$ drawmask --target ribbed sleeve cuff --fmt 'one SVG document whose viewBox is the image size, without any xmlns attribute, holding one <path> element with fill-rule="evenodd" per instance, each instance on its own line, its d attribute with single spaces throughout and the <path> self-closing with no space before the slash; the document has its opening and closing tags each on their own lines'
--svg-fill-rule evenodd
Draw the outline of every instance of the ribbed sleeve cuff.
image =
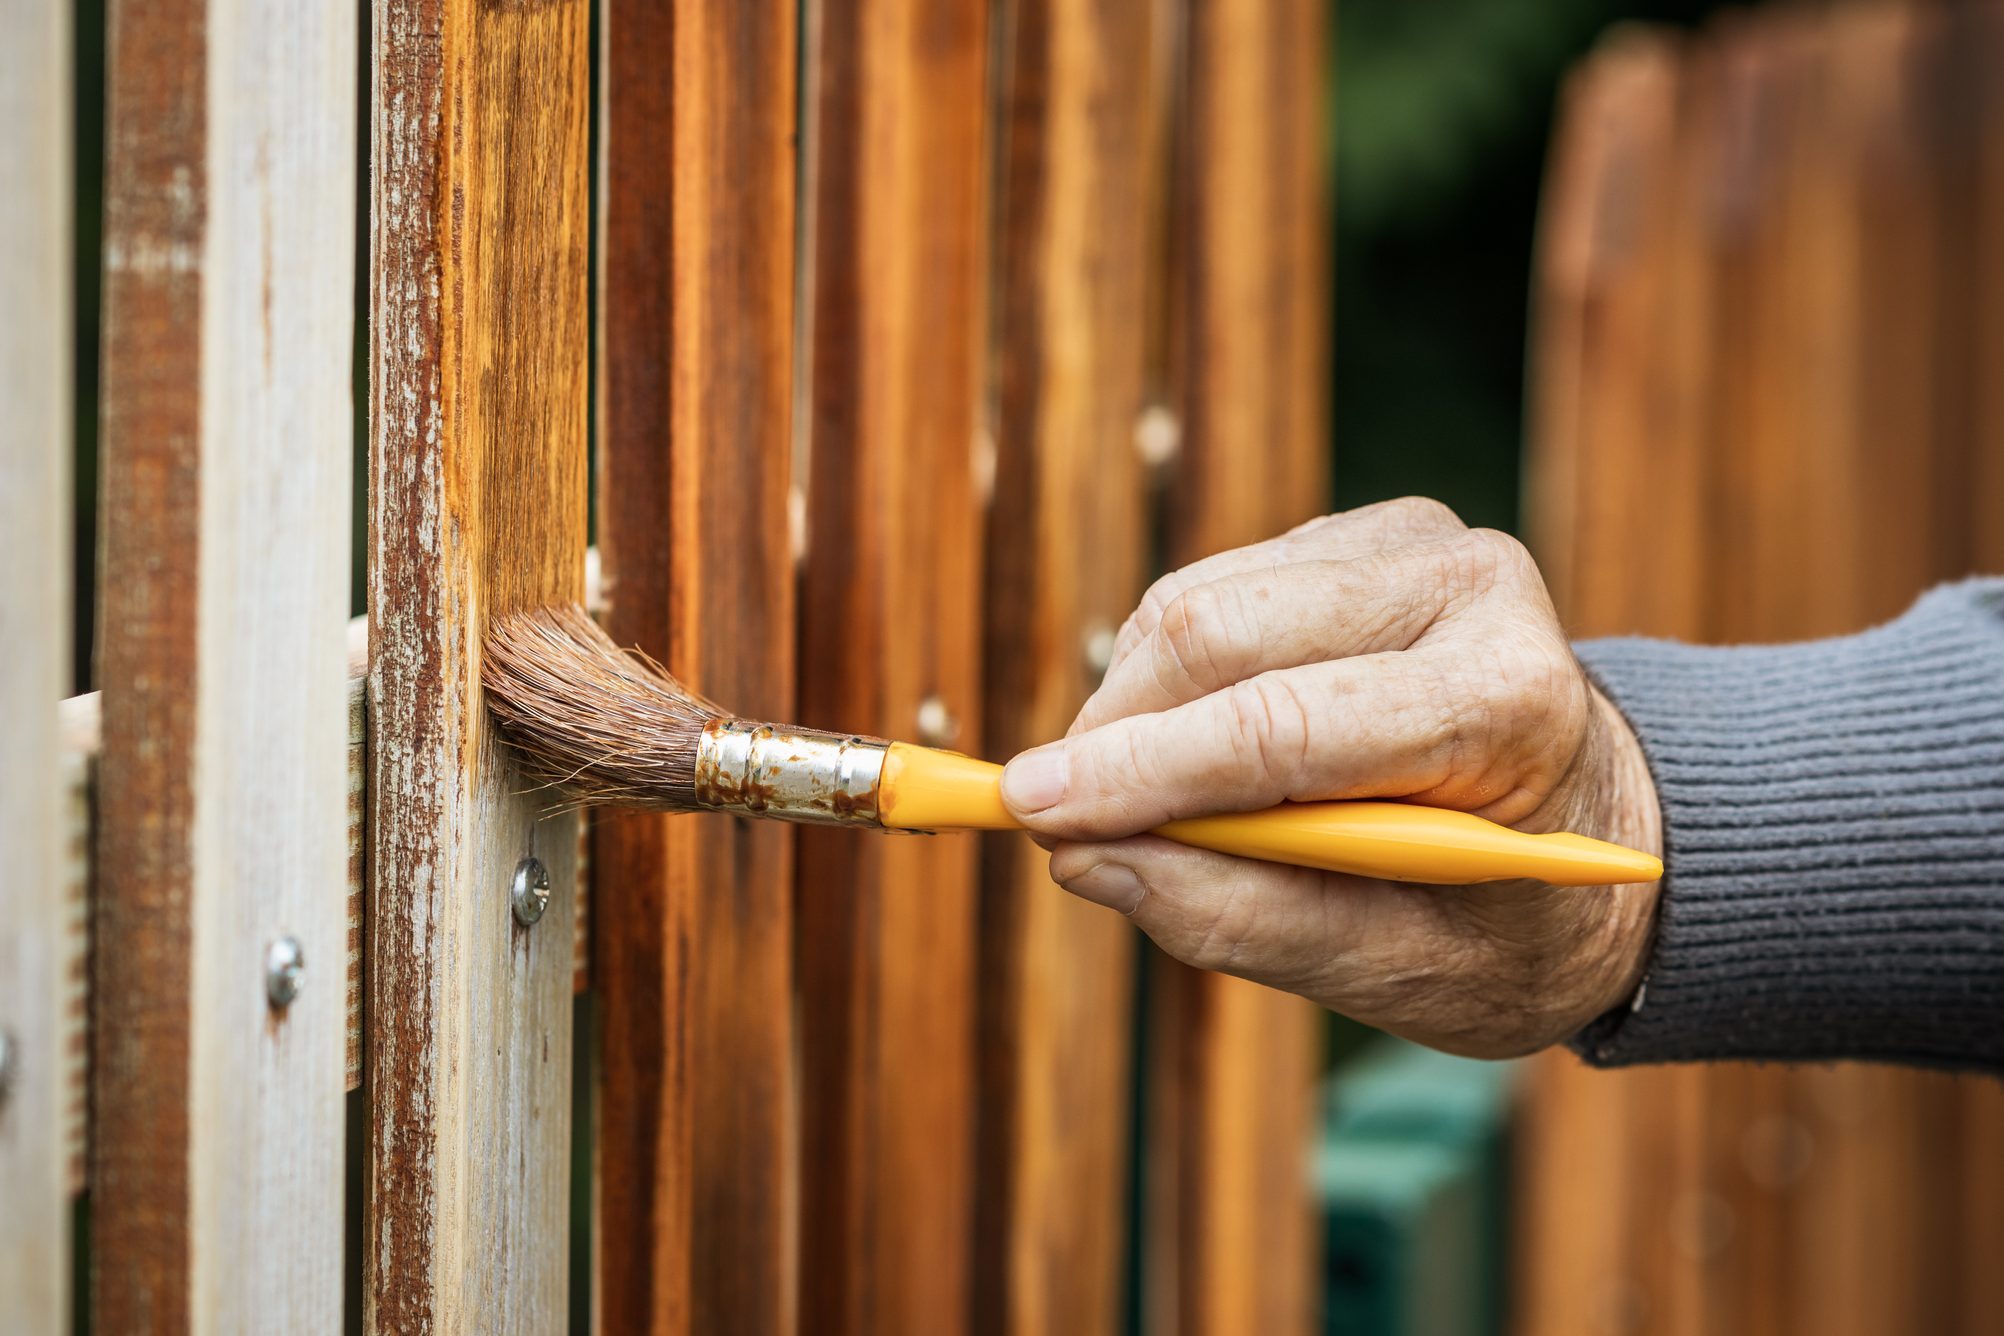
<svg viewBox="0 0 2004 1336">
<path fill-rule="evenodd" d="M 1973 581 L 1936 590 L 1896 622 L 1847 638 L 1776 647 L 1697 647 L 1627 638 L 1577 646 L 1587 670 L 1632 725 L 1647 756 L 1663 811 L 1666 872 L 1651 963 L 1636 1002 L 1589 1025 L 1573 1046 L 1595 1065 L 1725 1058 L 1796 1060 L 1854 1058 L 2004 1071 L 2004 581 Z"/>
</svg>

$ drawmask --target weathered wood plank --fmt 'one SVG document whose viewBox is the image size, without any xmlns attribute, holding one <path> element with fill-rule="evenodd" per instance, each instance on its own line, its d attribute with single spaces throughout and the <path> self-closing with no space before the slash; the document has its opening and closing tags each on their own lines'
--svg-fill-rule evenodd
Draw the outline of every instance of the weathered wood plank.
<svg viewBox="0 0 2004 1336">
<path fill-rule="evenodd" d="M 981 519 L 973 468 L 984 346 L 987 6 L 977 0 L 872 0 L 819 7 L 815 73 L 817 132 L 808 385 L 808 539 L 803 570 L 798 713 L 814 723 L 978 751 L 980 745 L 979 606 Z M 970 1309 L 973 1233 L 976 838 L 874 838 L 851 831 L 802 830 L 798 887 L 802 1091 L 801 1198 L 802 1330 L 817 1332 L 927 1332 L 960 1329 Z"/>
<path fill-rule="evenodd" d="M 610 631 L 661 659 L 681 680 L 750 715 L 785 717 L 793 702 L 793 573 L 787 521 L 794 295 L 796 6 L 789 0 L 609 0 L 603 12 L 604 192 L 601 291 L 601 535 Z M 600 899 L 595 979 L 602 1004 L 597 1303 L 607 1331 L 791 1331 L 796 1289 L 791 998 L 793 836 L 779 825 L 705 816 L 606 818 L 593 848 L 601 883 L 620 890 Z"/>
<path fill-rule="evenodd" d="M 23 1336 L 67 1331 L 70 1302 L 65 1173 L 65 900 L 61 898 L 65 788 L 59 781 L 56 702 L 68 678 L 71 325 L 70 13 L 54 0 L 7 0 L 0 14 L 0 213 L 0 309 L 9 313 L 0 332 L 0 440 L 0 641 L 11 648 L 0 662 L 0 713 L 9 721 L 7 745 L 0 749 L 0 840 L 12 869 L 0 893 L 0 1202 L 0 1290 Z"/>
<path fill-rule="evenodd" d="M 372 1102 L 364 1312 L 370 1331 L 550 1331 L 566 1319 L 568 1210 L 575 817 L 548 813 L 546 798 L 520 792 L 485 720 L 479 687 L 480 638 L 492 616 L 536 603 L 583 598 L 586 516 L 589 5 L 582 0 L 527 5 L 455 0 L 378 0 L 374 13 L 370 728 L 367 1083 Z M 548 871 L 549 908 L 531 927 L 511 915 L 510 887 L 522 860 L 533 857 Z"/>
<path fill-rule="evenodd" d="M 355 23 L 340 4 L 263 5 L 176 0 L 111 6 L 105 264 L 101 676 L 104 683 L 95 969 L 93 1320 L 106 1330 L 209 1330 L 245 1327 L 284 1311 L 312 1330 L 338 1330 L 340 1293 L 343 634 L 347 604 Z M 266 1004 L 266 952 L 284 936 L 301 946 L 307 971 L 295 1001 Z"/>
<path fill-rule="evenodd" d="M 1115 630 L 1144 585 L 1146 480 L 1131 438 L 1143 404 L 1150 218 L 1162 162 L 1149 151 L 1154 123 L 1151 76 L 1160 19 L 1146 0 L 1112 0 L 1076 5 L 1017 0 L 998 29 L 1011 43 L 1000 55 L 995 303 L 996 478 L 989 516 L 986 592 L 987 751 L 999 758 L 1062 735 L 1095 683 Z M 981 1332 L 1113 1332 L 1122 1322 L 1135 935 L 1127 923 L 1052 886 L 1043 853 L 1016 836 L 993 836 L 985 848 L 981 940 L 982 1072 L 975 1324 Z"/>
<path fill-rule="evenodd" d="M 1319 250 L 1328 228 L 1319 181 L 1322 115 L 1320 7 L 1299 0 L 1236 6 L 1190 5 L 1185 13 L 1170 297 L 1172 399 L 1179 405 L 1183 448 L 1170 498 L 1167 552 L 1172 566 L 1271 535 L 1319 509 L 1328 494 L 1322 320 L 1299 306 L 1326 307 Z M 1160 962 L 1153 1032 L 1153 1136 L 1167 1141 L 1150 1162 L 1147 1319 L 1153 1331 L 1306 1331 L 1317 1321 L 1316 1274 L 1306 1174 L 1320 1018 L 1310 1003 L 1236 980 Z M 1305 174 L 1306 184 L 1283 184 L 1289 174 Z"/>
</svg>

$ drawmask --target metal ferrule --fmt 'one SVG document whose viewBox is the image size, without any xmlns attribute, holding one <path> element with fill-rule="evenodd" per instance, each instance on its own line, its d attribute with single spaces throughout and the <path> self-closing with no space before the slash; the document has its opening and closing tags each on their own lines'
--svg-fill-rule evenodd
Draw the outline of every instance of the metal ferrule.
<svg viewBox="0 0 2004 1336">
<path fill-rule="evenodd" d="M 863 737 L 717 718 L 706 724 L 699 738 L 695 764 L 695 799 L 702 807 L 799 822 L 882 828 L 877 799 L 888 742 Z"/>
</svg>

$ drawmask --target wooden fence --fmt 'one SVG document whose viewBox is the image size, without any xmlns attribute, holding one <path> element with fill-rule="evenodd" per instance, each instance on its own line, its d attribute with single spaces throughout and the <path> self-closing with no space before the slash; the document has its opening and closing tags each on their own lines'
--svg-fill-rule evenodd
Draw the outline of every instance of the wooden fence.
<svg viewBox="0 0 2004 1336">
<path fill-rule="evenodd" d="M 1532 537 L 1562 609 L 1578 635 L 1635 632 L 1728 642 L 1833 635 L 1894 616 L 1930 583 L 1972 571 L 2004 571 L 2004 80 L 2004 6 L 1799 8 L 1735 16 L 1688 40 L 1649 30 L 1617 33 L 1570 80 L 1544 205 L 1533 362 Z M 1741 1065 L 1597 1074 L 1561 1055 L 1537 1065 L 1519 1175 L 1519 1330 L 1537 1333 L 1991 1332 L 2004 1326 L 2004 1093 L 1995 1082 L 1851 1065 L 1801 1070 Z"/>
<path fill-rule="evenodd" d="M 1149 959 L 1125 924 L 1050 887 L 1036 849 L 1014 837 L 881 840 L 708 817 L 576 816 L 521 790 L 486 721 L 478 680 L 483 627 L 511 608 L 588 597 L 615 635 L 739 710 L 1004 754 L 1063 731 L 1154 566 L 1260 537 L 1317 510 L 1327 495 L 1323 5 L 1317 0 L 807 0 L 374 0 L 109 0 L 102 256 L 97 695 L 64 705 L 72 366 L 72 128 L 71 5 L 0 0 L 0 705 L 12 723 L 0 769 L 0 1286 L 8 1331 L 229 1331 L 261 1326 L 382 1332 L 1095 1332 L 1306 1331 L 1317 1287 L 1304 1174 L 1317 1033 L 1307 1004 Z M 351 444 L 365 414 L 367 620 L 350 627 Z M 365 333 L 368 403 L 352 402 L 357 328 Z"/>
</svg>

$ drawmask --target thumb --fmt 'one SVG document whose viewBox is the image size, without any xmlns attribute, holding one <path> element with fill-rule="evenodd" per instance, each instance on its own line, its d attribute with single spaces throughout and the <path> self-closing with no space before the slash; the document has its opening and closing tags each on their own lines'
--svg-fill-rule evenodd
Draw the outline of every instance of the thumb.
<svg viewBox="0 0 2004 1336">
<path fill-rule="evenodd" d="M 1163 712 L 1125 717 L 1017 756 L 1005 767 L 1001 790 L 1005 804 L 1031 830 L 1068 839 L 1105 840 L 1137 834 L 1179 817 L 1268 807 L 1284 799 L 1302 779 L 1302 762 L 1308 757 L 1309 722 L 1300 697 L 1289 690 L 1282 674 L 1269 674 Z"/>
</svg>

